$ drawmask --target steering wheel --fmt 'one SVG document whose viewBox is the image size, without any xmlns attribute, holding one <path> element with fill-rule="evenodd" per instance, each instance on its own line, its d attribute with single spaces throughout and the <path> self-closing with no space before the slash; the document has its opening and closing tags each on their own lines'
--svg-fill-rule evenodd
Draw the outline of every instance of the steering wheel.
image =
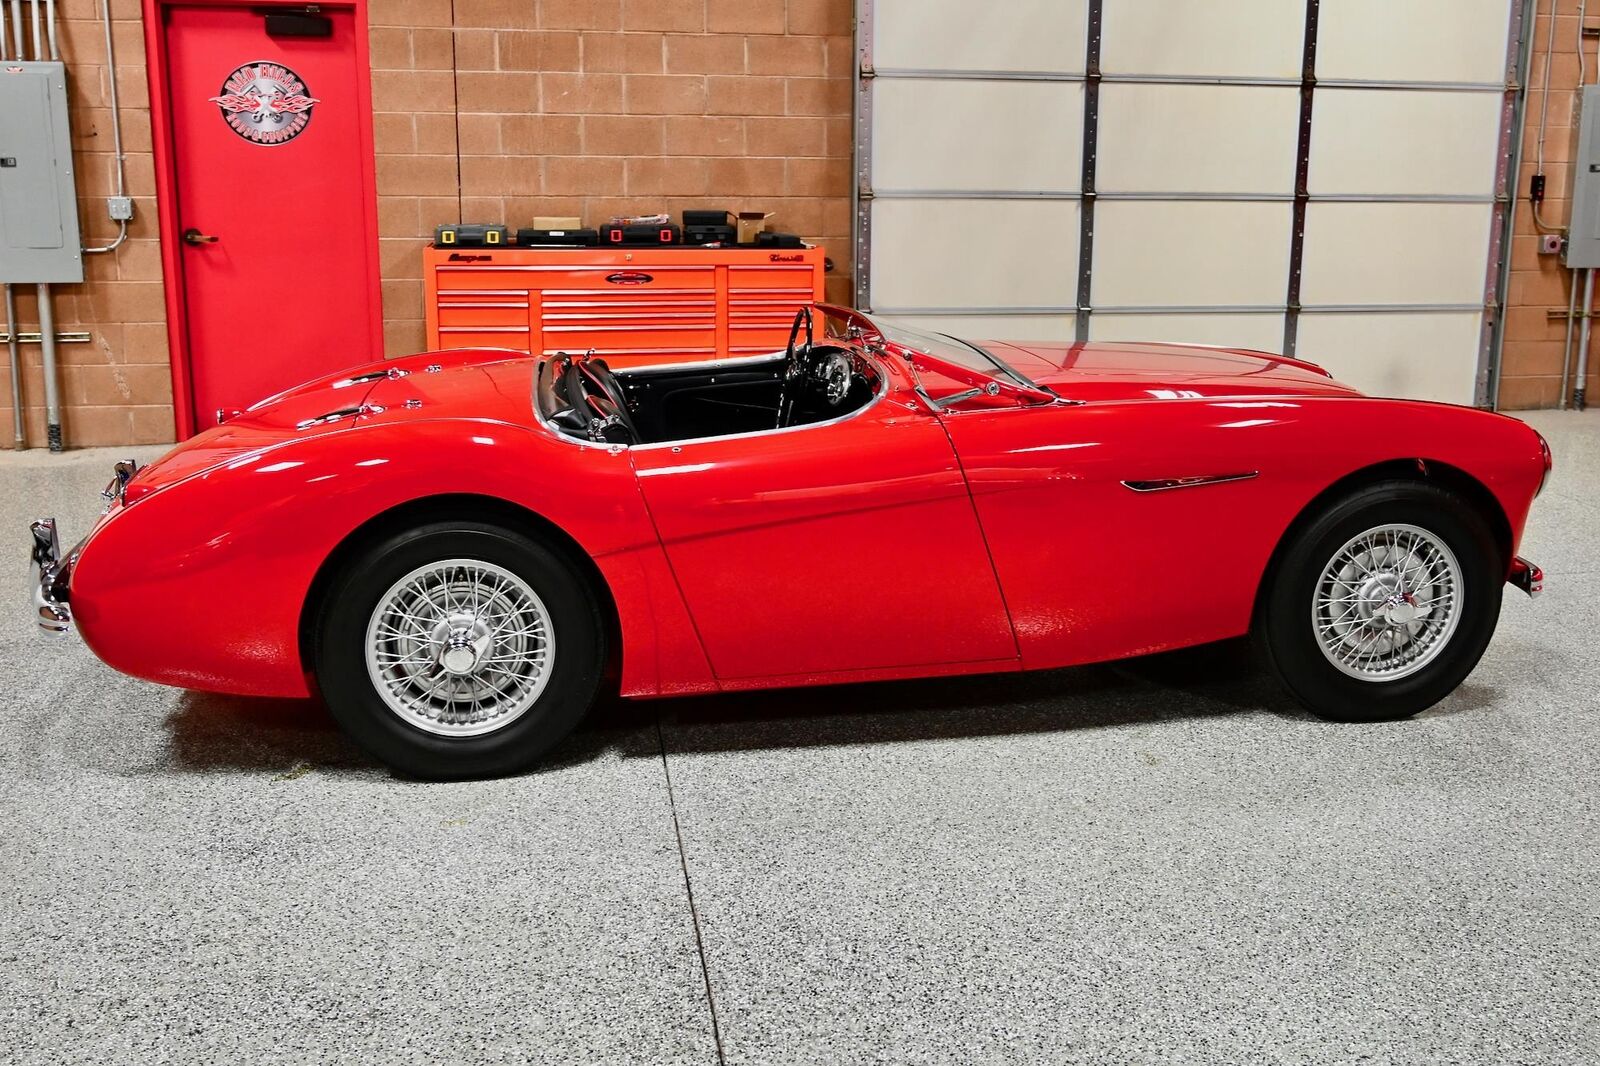
<svg viewBox="0 0 1600 1066">
<path fill-rule="evenodd" d="M 628 409 L 625 397 L 614 375 L 604 361 L 590 357 L 570 360 L 563 375 L 562 386 L 568 404 L 588 421 L 588 438 L 598 443 L 640 444 L 642 439 Z"/>
<path fill-rule="evenodd" d="M 792 324 L 787 343 L 784 374 L 781 383 L 776 428 L 782 428 L 792 423 L 795 408 L 803 389 L 803 380 L 814 338 L 813 316 L 809 306 L 802 306 L 798 311 Z M 798 349 L 796 344 L 803 323 L 805 334 L 805 343 Z"/>
</svg>

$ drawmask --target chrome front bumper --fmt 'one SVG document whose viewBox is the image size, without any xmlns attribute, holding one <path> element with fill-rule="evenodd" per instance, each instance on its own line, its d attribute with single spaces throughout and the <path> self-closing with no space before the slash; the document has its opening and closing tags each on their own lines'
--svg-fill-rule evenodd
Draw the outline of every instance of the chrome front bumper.
<svg viewBox="0 0 1600 1066">
<path fill-rule="evenodd" d="M 64 633 L 70 630 L 72 619 L 67 596 L 67 566 L 62 557 L 55 518 L 40 518 L 30 523 L 30 561 L 32 597 L 35 619 L 40 628 L 50 633 Z"/>
<path fill-rule="evenodd" d="M 1544 575 L 1541 567 L 1519 556 L 1513 560 L 1507 580 L 1509 584 L 1521 590 L 1532 598 L 1536 598 L 1542 593 L 1544 584 Z"/>
</svg>

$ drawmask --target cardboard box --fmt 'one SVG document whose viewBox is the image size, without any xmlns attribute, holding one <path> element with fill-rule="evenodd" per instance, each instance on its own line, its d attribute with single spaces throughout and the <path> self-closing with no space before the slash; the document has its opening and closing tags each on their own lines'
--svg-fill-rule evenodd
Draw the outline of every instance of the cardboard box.
<svg viewBox="0 0 1600 1066">
<path fill-rule="evenodd" d="M 535 216 L 530 229 L 547 231 L 554 230 L 576 230 L 582 228 L 582 221 L 580 217 L 560 216 Z"/>
<path fill-rule="evenodd" d="M 737 212 L 737 243 L 742 245 L 754 243 L 756 234 L 767 231 L 772 212 L 746 211 Z"/>
</svg>

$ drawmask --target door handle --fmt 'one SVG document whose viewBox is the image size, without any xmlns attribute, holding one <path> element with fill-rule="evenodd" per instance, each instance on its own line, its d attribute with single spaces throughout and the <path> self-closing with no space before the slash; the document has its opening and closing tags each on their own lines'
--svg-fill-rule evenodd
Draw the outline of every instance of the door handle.
<svg viewBox="0 0 1600 1066">
<path fill-rule="evenodd" d="M 218 242 L 216 236 L 204 234 L 196 228 L 190 227 L 183 232 L 182 239 L 186 242 L 192 245 L 198 245 Z"/>
</svg>

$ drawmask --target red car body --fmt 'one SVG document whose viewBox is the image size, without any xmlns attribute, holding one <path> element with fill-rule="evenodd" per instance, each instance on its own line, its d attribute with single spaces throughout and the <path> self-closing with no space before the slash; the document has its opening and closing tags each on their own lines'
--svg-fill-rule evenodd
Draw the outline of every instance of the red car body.
<svg viewBox="0 0 1600 1066">
<path fill-rule="evenodd" d="M 111 667 L 156 683 L 278 698 L 310 694 L 304 627 L 319 586 L 357 530 L 398 510 L 476 499 L 519 512 L 588 557 L 612 603 L 621 694 L 642 697 L 920 676 L 1049 668 L 1139 655 L 1246 634 L 1272 553 L 1318 498 L 1363 471 L 1397 466 L 1449 481 L 1492 515 L 1510 575 L 1526 515 L 1549 467 L 1542 439 L 1518 420 L 1450 405 L 1366 398 L 1306 362 L 1253 352 L 1174 345 L 991 343 L 987 346 L 1060 401 L 1005 383 L 941 409 L 937 402 L 990 382 L 964 367 L 882 342 L 871 349 L 885 382 L 874 403 L 835 421 L 774 431 L 630 447 L 577 442 L 540 421 L 531 393 L 537 358 L 488 349 L 435 353 L 374 365 L 294 389 L 195 437 L 136 474 L 78 550 L 70 568 L 70 610 L 85 641 Z M 1139 491 L 1192 478 L 1210 482 L 1185 491 Z"/>
</svg>

